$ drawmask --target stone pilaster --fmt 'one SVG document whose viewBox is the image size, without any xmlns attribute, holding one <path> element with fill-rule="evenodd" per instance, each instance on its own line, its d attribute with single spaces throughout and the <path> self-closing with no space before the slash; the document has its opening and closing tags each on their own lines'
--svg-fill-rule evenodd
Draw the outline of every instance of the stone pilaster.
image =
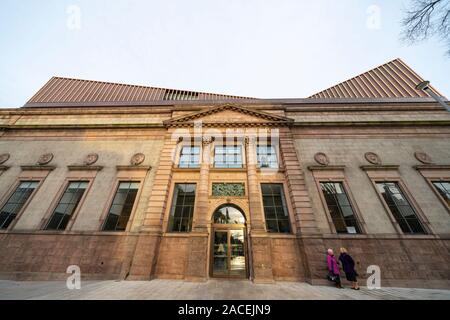
<svg viewBox="0 0 450 320">
<path fill-rule="evenodd" d="M 326 252 L 326 249 L 317 225 L 309 195 L 306 187 L 304 175 L 296 151 L 294 139 L 289 127 L 280 128 L 280 151 L 285 171 L 285 175 L 288 188 L 288 193 L 294 213 L 298 238 L 298 243 L 304 267 L 306 271 L 305 277 L 309 282 L 313 282 L 318 279 L 322 279 L 326 273 L 324 261 Z"/>
<path fill-rule="evenodd" d="M 168 200 L 172 175 L 172 170 L 177 141 L 172 136 L 172 132 L 170 129 L 166 135 L 164 145 L 160 155 L 159 164 L 154 179 L 153 185 L 146 212 L 143 225 L 140 230 L 140 235 L 137 242 L 133 259 L 130 266 L 129 274 L 127 280 L 147 280 L 152 278 L 155 271 L 159 247 L 163 230 L 162 226 Z"/>
<path fill-rule="evenodd" d="M 194 212 L 192 230 L 190 234 L 189 251 L 185 279 L 191 281 L 203 281 L 207 279 L 208 235 L 208 225 L 210 222 L 211 218 L 208 211 L 209 206 L 208 202 L 209 196 L 209 176 L 211 148 L 211 144 L 214 140 L 210 137 L 204 137 L 202 140 L 202 156 L 199 181 L 197 186 L 196 201 Z"/>
<path fill-rule="evenodd" d="M 209 178 L 211 150 L 211 144 L 214 139 L 205 137 L 202 140 L 202 157 L 200 169 L 200 176 L 197 188 L 196 201 L 194 210 L 193 223 L 193 228 L 192 228 L 194 232 L 206 232 L 211 217 L 208 217 L 208 213 L 209 183 Z"/>
<path fill-rule="evenodd" d="M 271 239 L 267 237 L 263 217 L 264 213 L 263 212 L 260 185 L 258 180 L 257 171 L 256 142 L 256 137 L 250 136 L 245 138 L 246 146 L 247 184 L 250 215 L 250 242 L 252 262 L 252 270 L 251 274 L 254 282 L 263 283 L 269 283 L 274 281 L 273 276 L 271 246 Z"/>
<path fill-rule="evenodd" d="M 250 216 L 251 232 L 265 232 L 265 228 L 263 218 L 263 211 L 261 197 L 261 191 L 258 179 L 257 172 L 256 144 L 256 137 L 248 137 L 245 139 L 246 145 L 246 159 L 247 175 L 248 195 L 250 212 Z"/>
</svg>

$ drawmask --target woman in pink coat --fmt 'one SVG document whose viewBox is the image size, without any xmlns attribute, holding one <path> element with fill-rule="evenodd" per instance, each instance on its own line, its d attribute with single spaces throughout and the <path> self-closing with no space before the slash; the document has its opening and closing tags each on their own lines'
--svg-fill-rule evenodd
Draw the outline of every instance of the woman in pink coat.
<svg viewBox="0 0 450 320">
<path fill-rule="evenodd" d="M 332 249 L 328 249 L 327 252 L 327 264 L 329 273 L 328 278 L 330 280 L 334 282 L 335 282 L 337 288 L 342 288 L 340 278 L 340 273 L 339 266 L 335 257 Z"/>
</svg>

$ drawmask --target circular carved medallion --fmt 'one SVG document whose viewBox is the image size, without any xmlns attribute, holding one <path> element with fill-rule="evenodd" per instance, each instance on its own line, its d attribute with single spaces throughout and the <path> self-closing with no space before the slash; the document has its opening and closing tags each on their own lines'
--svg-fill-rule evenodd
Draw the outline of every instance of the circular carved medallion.
<svg viewBox="0 0 450 320">
<path fill-rule="evenodd" d="M 142 153 L 138 153 L 134 155 L 133 155 L 131 159 L 131 163 L 133 166 L 140 165 L 145 159 L 145 155 Z"/>
<path fill-rule="evenodd" d="M 10 158 L 10 154 L 8 153 L 3 153 L 5 154 L 1 154 L 0 157 L 0 164 L 3 164 L 4 163 Z"/>
<path fill-rule="evenodd" d="M 47 153 L 42 155 L 41 155 L 38 160 L 38 164 L 40 165 L 44 165 L 47 164 L 52 161 L 52 160 L 54 156 L 52 153 Z"/>
<path fill-rule="evenodd" d="M 85 162 L 84 160 L 85 165 L 91 165 L 97 162 L 98 158 L 99 158 L 98 154 L 94 153 L 93 153 L 86 155 Z"/>
<path fill-rule="evenodd" d="M 381 164 L 381 160 L 379 156 L 375 153 L 371 152 L 368 152 L 364 154 L 365 158 L 369 163 L 378 165 Z"/>
<path fill-rule="evenodd" d="M 321 165 L 325 165 L 325 166 L 329 164 L 329 160 L 327 155 L 325 153 L 319 152 L 314 155 L 314 160 Z"/>
<path fill-rule="evenodd" d="M 432 159 L 431 158 L 427 153 L 423 152 L 415 152 L 414 155 L 417 160 L 425 164 L 430 164 L 432 163 Z"/>
</svg>

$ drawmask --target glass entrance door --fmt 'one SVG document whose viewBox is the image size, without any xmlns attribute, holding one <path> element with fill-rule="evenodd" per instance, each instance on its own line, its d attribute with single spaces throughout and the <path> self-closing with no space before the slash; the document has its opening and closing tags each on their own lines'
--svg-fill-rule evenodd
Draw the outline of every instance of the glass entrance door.
<svg viewBox="0 0 450 320">
<path fill-rule="evenodd" d="M 222 277 L 239 277 L 246 278 L 245 246 L 245 240 L 243 228 L 238 230 L 215 230 L 214 234 L 213 255 L 213 276 Z"/>
</svg>

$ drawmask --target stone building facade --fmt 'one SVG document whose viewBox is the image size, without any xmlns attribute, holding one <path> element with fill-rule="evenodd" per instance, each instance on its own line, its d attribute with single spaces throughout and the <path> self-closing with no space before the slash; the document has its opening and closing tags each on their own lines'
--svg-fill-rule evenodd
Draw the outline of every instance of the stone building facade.
<svg viewBox="0 0 450 320">
<path fill-rule="evenodd" d="M 298 99 L 260 99 L 62 78 L 53 78 L 21 108 L 0 110 L 1 131 L 0 144 L 0 277 L 4 279 L 64 279 L 69 265 L 79 265 L 84 279 L 111 279 L 148 280 L 162 278 L 203 281 L 213 277 L 228 279 L 243 278 L 257 282 L 298 281 L 320 284 L 326 283 L 326 249 L 346 247 L 355 259 L 360 276 L 365 278 L 368 265 L 380 266 L 382 285 L 450 288 L 450 115 L 424 92 L 415 89 L 421 78 L 400 60 L 396 59 L 308 98 Z"/>
</svg>

